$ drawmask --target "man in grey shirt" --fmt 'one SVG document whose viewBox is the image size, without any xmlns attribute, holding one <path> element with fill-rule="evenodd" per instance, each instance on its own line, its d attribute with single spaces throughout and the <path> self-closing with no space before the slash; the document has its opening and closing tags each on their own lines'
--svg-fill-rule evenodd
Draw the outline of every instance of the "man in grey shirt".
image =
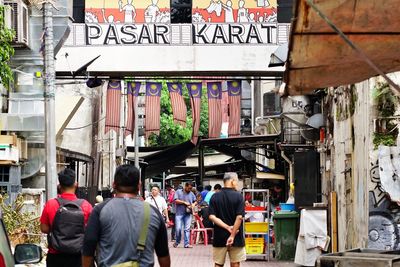
<svg viewBox="0 0 400 267">
<path fill-rule="evenodd" d="M 143 252 L 138 252 L 137 247 L 139 238 L 143 223 L 144 211 L 144 202 L 141 198 L 137 196 L 140 185 L 140 174 L 138 169 L 131 165 L 123 165 L 118 167 L 115 174 L 113 187 L 117 193 L 114 198 L 100 204 L 95 207 L 90 217 L 86 230 L 83 251 L 83 267 L 92 267 L 95 252 L 98 245 L 97 263 L 99 267 L 109 267 L 120 264 L 125 262 L 134 261 L 138 262 L 140 267 L 154 266 L 154 250 L 156 253 L 160 267 L 170 267 L 170 259 L 168 245 L 167 231 L 162 217 L 159 211 L 155 208 L 151 206 L 150 215 L 150 222 L 148 228 L 148 232 Z"/>
</svg>

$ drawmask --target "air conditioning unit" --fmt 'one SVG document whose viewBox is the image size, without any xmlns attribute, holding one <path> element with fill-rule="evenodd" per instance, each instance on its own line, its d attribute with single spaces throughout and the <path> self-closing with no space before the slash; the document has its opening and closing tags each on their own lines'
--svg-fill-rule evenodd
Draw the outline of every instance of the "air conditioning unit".
<svg viewBox="0 0 400 267">
<path fill-rule="evenodd" d="M 21 0 L 5 0 L 4 5 L 10 6 L 11 18 L 9 18 L 9 23 L 12 25 L 9 27 L 15 31 L 15 36 L 13 44 L 14 47 L 28 47 L 29 41 L 29 11 L 27 5 Z"/>
</svg>

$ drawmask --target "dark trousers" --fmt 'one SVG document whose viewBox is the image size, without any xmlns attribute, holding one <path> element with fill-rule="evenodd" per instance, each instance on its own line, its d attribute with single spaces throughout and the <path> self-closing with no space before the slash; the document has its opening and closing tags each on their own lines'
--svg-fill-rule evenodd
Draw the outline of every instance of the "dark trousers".
<svg viewBox="0 0 400 267">
<path fill-rule="evenodd" d="M 46 262 L 46 266 L 49 267 L 80 267 L 82 266 L 82 262 L 81 255 L 79 254 L 56 254 L 50 253 L 48 254 L 47 255 Z"/>
<path fill-rule="evenodd" d="M 175 219 L 175 214 L 173 213 L 169 213 L 169 219 L 174 222 L 174 225 L 171 229 L 171 240 L 175 240 L 175 222 L 176 224 Z"/>
</svg>

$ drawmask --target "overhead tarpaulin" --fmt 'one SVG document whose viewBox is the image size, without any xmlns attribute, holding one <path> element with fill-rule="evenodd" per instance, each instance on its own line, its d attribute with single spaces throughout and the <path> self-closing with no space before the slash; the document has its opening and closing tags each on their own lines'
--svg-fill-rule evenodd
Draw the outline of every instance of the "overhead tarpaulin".
<svg viewBox="0 0 400 267">
<path fill-rule="evenodd" d="M 295 11 L 289 45 L 289 57 L 285 74 L 286 87 L 290 95 L 305 94 L 315 89 L 320 88 L 350 84 L 362 81 L 377 74 L 359 55 L 356 51 L 345 42 L 317 13 L 305 0 L 296 0 Z M 400 46 L 400 21 L 398 14 L 400 0 L 363 0 L 313 0 L 314 5 L 331 21 L 385 73 L 400 71 L 400 54 L 398 50 Z"/>
<path fill-rule="evenodd" d="M 145 174 L 147 178 L 153 176 L 158 175 L 172 168 L 182 162 L 192 154 L 196 147 L 191 141 L 188 141 L 183 143 L 173 146 L 167 148 L 161 151 L 143 157 L 143 162 L 141 162 L 142 167 L 145 167 Z"/>
</svg>

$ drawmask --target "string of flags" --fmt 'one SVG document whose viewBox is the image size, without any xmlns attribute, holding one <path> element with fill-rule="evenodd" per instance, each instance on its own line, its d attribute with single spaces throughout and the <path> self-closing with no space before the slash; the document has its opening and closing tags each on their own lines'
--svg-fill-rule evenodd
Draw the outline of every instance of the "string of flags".
<svg viewBox="0 0 400 267">
<path fill-rule="evenodd" d="M 162 82 L 145 82 L 145 136 L 147 140 L 152 133 L 159 134 L 160 128 L 160 101 L 162 86 Z M 220 138 L 223 119 L 223 100 L 222 82 L 216 81 L 206 83 L 207 88 L 208 108 L 209 116 L 208 120 L 209 138 Z M 120 129 L 121 115 L 121 107 L 122 85 L 121 81 L 108 81 L 106 99 L 106 122 L 105 133 L 111 130 L 117 131 Z M 226 83 L 229 119 L 228 132 L 228 136 L 240 136 L 241 99 L 242 85 L 241 80 L 233 80 Z M 178 82 L 168 82 L 167 86 L 170 98 L 172 109 L 174 122 L 186 128 L 187 108 L 183 96 L 183 84 Z M 198 141 L 200 125 L 201 102 L 203 83 L 201 82 L 186 83 L 191 105 L 193 123 L 192 136 L 191 140 L 195 145 Z M 134 104 L 138 96 L 142 83 L 130 80 L 127 84 L 127 117 L 125 125 L 125 135 L 133 134 L 134 125 Z"/>
</svg>

